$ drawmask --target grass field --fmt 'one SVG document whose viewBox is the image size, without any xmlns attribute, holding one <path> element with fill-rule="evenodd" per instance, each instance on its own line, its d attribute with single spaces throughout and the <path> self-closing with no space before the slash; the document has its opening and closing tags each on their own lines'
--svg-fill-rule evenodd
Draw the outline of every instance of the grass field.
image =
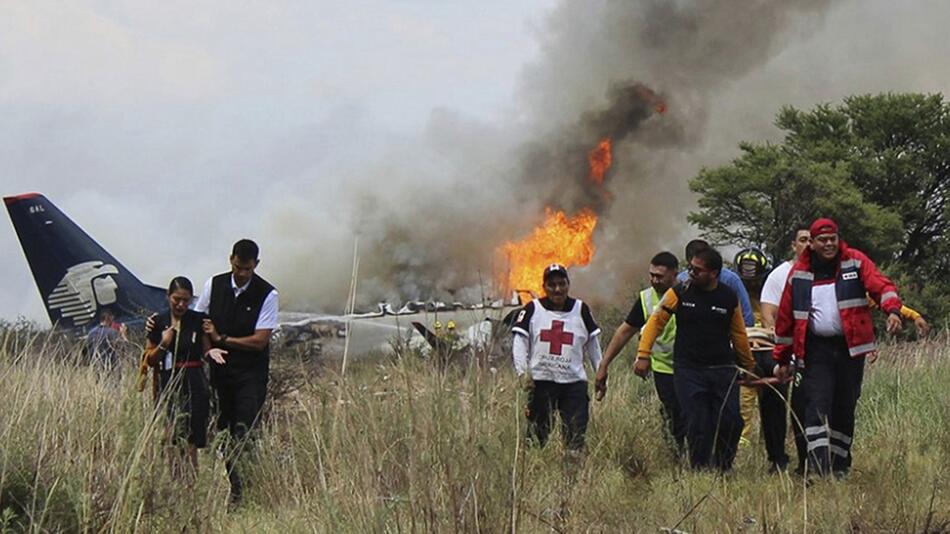
<svg viewBox="0 0 950 534">
<path fill-rule="evenodd" d="M 868 368 L 858 415 L 853 473 L 844 481 L 822 481 L 807 487 L 794 475 L 768 475 L 761 439 L 740 450 L 734 472 L 723 477 L 686 471 L 676 464 L 662 435 L 659 408 L 651 383 L 633 377 L 626 357 L 615 362 L 608 399 L 593 404 L 587 456 L 579 461 L 568 460 L 556 439 L 545 449 L 523 447 L 523 398 L 508 366 L 473 362 L 440 372 L 414 355 L 349 365 L 345 380 L 329 365 L 297 364 L 285 357 L 275 375 L 292 374 L 270 408 L 256 447 L 245 504 L 229 512 L 224 467 L 213 446 L 201 452 L 198 478 L 190 483 L 172 477 L 163 443 L 164 419 L 153 417 L 152 401 L 134 390 L 132 352 L 121 377 L 104 377 L 93 368 L 76 362 L 77 349 L 56 335 L 10 326 L 0 331 L 0 516 L 2 531 L 175 532 L 666 532 L 950 532 L 950 338 L 885 347 L 878 362 Z"/>
</svg>

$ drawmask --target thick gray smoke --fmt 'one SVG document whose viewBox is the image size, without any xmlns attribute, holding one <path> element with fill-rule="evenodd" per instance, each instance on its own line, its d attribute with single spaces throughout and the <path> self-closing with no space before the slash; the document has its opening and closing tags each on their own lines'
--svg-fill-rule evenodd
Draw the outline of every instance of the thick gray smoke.
<svg viewBox="0 0 950 534">
<path fill-rule="evenodd" d="M 747 2 L 740 0 L 687 1 L 644 0 L 636 2 L 609 0 L 601 2 L 565 2 L 548 22 L 553 32 L 545 38 L 545 57 L 528 71 L 524 97 L 533 104 L 533 114 L 541 131 L 553 131 L 554 143 L 545 143 L 545 150 L 529 150 L 523 181 L 534 189 L 556 176 L 564 185 L 556 189 L 561 205 L 575 209 L 584 204 L 608 215 L 599 224 L 597 256 L 581 278 L 590 294 L 608 296 L 615 293 L 657 251 L 667 248 L 680 253 L 678 238 L 689 234 L 684 215 L 695 202 L 686 189 L 686 182 L 700 167 L 702 144 L 707 140 L 709 115 L 717 106 L 716 97 L 731 83 L 762 67 L 775 55 L 820 23 L 832 0 Z M 577 166 L 599 137 L 611 137 L 616 141 L 615 167 L 607 177 L 612 202 L 607 206 L 585 181 L 586 175 Z M 657 114 L 658 101 L 665 109 L 662 115 Z"/>
<path fill-rule="evenodd" d="M 504 241 L 520 239 L 540 222 L 545 206 L 600 212 L 592 264 L 572 271 L 575 293 L 589 300 L 601 297 L 612 304 L 642 281 L 646 260 L 659 249 L 677 252 L 697 231 L 686 224 L 686 214 L 696 203 L 686 184 L 703 166 L 720 165 L 736 155 L 741 140 L 777 140 L 773 118 L 783 104 L 808 108 L 853 94 L 887 92 L 950 92 L 949 3 L 944 0 L 623 0 L 562 0 L 540 23 L 529 18 L 556 0 L 484 1 L 477 13 L 443 2 L 314 2 L 295 0 L 250 8 L 232 3 L 103 5 L 40 1 L 0 3 L 0 116 L 0 157 L 5 195 L 35 190 L 46 194 L 142 279 L 160 286 L 179 273 L 199 281 L 226 268 L 230 243 L 247 235 L 262 246 L 261 272 L 281 289 L 282 309 L 340 312 L 349 287 L 354 237 L 360 242 L 359 298 L 364 306 L 416 298 L 473 301 L 494 293 L 492 274 L 505 266 L 494 250 Z M 0 239 L 11 260 L 0 265 L 0 318 L 46 315 L 9 224 Z M 590 185 L 587 156 L 603 136 L 614 139 L 613 164 L 601 189 Z M 535 58 L 512 76 L 523 57 Z"/>
<path fill-rule="evenodd" d="M 544 57 L 527 68 L 521 99 L 529 111 L 528 128 L 513 148 L 467 163 L 478 169 L 441 182 L 450 184 L 443 192 L 418 191 L 414 216 L 377 210 L 383 203 L 368 202 L 371 215 L 360 220 L 359 231 L 368 238 L 362 257 L 368 259 L 366 300 L 443 297 L 448 288 L 469 288 L 492 273 L 495 247 L 509 239 L 518 239 L 541 221 L 544 205 L 564 210 L 571 214 L 587 207 L 602 215 L 597 236 L 598 253 L 583 279 L 588 293 L 610 295 L 661 246 L 656 236 L 675 237 L 686 232 L 685 213 L 694 200 L 685 192 L 685 180 L 698 169 L 691 152 L 703 141 L 713 94 L 727 83 L 763 65 L 804 29 L 816 23 L 832 0 L 812 0 L 804 2 L 723 0 L 686 2 L 606 0 L 563 3 L 542 30 Z M 614 141 L 614 166 L 607 176 L 607 194 L 590 181 L 588 155 L 603 137 Z M 502 164 L 504 157 L 514 158 L 509 168 Z"/>
</svg>

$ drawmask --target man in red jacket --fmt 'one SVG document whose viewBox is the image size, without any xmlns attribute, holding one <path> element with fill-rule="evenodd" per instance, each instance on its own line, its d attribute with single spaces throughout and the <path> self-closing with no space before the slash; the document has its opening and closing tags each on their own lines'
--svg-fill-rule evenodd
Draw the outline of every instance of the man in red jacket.
<svg viewBox="0 0 950 534">
<path fill-rule="evenodd" d="M 809 469 L 822 476 L 832 473 L 840 477 L 850 469 L 856 403 L 860 395 L 865 358 L 874 359 L 876 347 L 871 314 L 866 295 L 870 296 L 887 315 L 887 332 L 894 333 L 902 327 L 900 312 L 902 304 L 893 284 L 864 253 L 849 247 L 839 238 L 836 222 L 822 217 L 810 226 L 811 247 L 798 257 L 790 272 L 780 303 L 775 327 L 776 341 L 773 357 L 778 363 L 776 376 L 787 377 L 794 357 L 795 366 L 803 370 L 801 386 L 806 398 L 804 424 L 807 443 Z"/>
</svg>

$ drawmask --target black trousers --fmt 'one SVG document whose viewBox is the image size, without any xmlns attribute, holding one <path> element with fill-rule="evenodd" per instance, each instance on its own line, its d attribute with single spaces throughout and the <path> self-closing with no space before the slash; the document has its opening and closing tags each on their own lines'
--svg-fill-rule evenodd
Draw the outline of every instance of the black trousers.
<svg viewBox="0 0 950 534">
<path fill-rule="evenodd" d="M 172 439 L 177 441 L 183 438 L 189 443 L 197 448 L 204 448 L 207 443 L 207 430 L 209 414 L 209 393 L 208 382 L 204 370 L 200 368 L 181 368 L 174 371 L 164 371 L 160 373 L 160 388 L 163 393 L 171 387 L 175 387 L 175 391 L 169 391 L 165 394 L 170 395 L 167 406 L 167 412 L 174 429 Z"/>
<path fill-rule="evenodd" d="M 809 467 L 816 473 L 823 476 L 833 473 L 845 474 L 851 466 L 851 451 L 855 422 L 855 411 L 861 390 L 865 361 L 864 357 L 851 358 L 843 336 L 827 338 L 808 334 L 806 341 L 806 357 L 801 386 L 805 390 L 806 404 L 804 417 Z"/>
<path fill-rule="evenodd" d="M 236 501 L 241 499 L 243 491 L 243 482 L 239 472 L 239 460 L 246 449 L 250 447 L 249 434 L 259 420 L 266 396 L 268 377 L 268 370 L 266 366 L 261 366 L 244 369 L 238 369 L 212 364 L 211 380 L 218 402 L 218 412 L 217 428 L 221 431 L 227 430 L 231 438 L 231 447 L 226 457 L 232 499 Z"/>
<path fill-rule="evenodd" d="M 227 430 L 233 438 L 243 439 L 255 425 L 262 409 L 266 395 L 267 379 L 266 375 L 262 377 L 255 373 L 230 373 L 223 376 L 213 376 L 213 383 L 218 401 L 219 413 L 217 424 L 218 430 Z"/>
<path fill-rule="evenodd" d="M 787 408 L 786 399 L 788 398 L 789 384 L 766 386 L 759 388 L 758 397 L 759 401 L 760 423 L 769 463 L 778 468 L 785 469 L 790 461 L 785 449 L 787 422 L 786 412 Z M 771 350 L 754 351 L 756 363 L 756 374 L 761 377 L 772 377 L 775 364 Z"/>
<path fill-rule="evenodd" d="M 687 426 L 685 416 L 680 406 L 676 393 L 673 374 L 660 373 L 654 372 L 653 376 L 656 392 L 661 403 L 661 413 L 667 426 L 668 431 L 675 444 L 675 450 L 678 456 L 685 448 L 686 430 Z"/>
<path fill-rule="evenodd" d="M 529 423 L 529 435 L 538 441 L 542 447 L 546 444 L 551 428 L 552 419 L 555 411 L 560 415 L 562 433 L 567 449 L 578 450 L 584 448 L 586 431 L 589 420 L 589 399 L 587 382 L 560 383 L 549 381 L 534 381 L 534 387 L 531 393 L 526 413 Z"/>
<path fill-rule="evenodd" d="M 729 367 L 691 367 L 677 366 L 673 375 L 676 393 L 687 422 L 686 436 L 691 467 L 695 469 L 715 468 L 724 471 L 731 469 L 737 451 L 743 425 L 739 405 L 739 388 L 736 369 Z"/>
<path fill-rule="evenodd" d="M 805 410 L 807 405 L 806 394 L 804 387 L 802 387 L 802 371 L 797 369 L 790 389 L 791 401 L 791 405 L 793 417 L 791 423 L 797 455 L 797 472 L 802 475 L 804 472 L 808 454 L 807 443 L 804 430 L 805 420 Z"/>
</svg>

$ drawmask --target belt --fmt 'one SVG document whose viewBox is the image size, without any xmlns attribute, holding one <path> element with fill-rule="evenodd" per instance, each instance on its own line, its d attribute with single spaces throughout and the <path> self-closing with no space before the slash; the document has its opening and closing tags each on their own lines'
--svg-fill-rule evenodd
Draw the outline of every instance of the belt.
<svg viewBox="0 0 950 534">
<path fill-rule="evenodd" d="M 198 360 L 192 360 L 190 361 L 181 361 L 175 362 L 175 368 L 199 368 L 203 366 L 203 362 Z"/>
<path fill-rule="evenodd" d="M 817 334 L 808 329 L 806 338 L 810 337 L 814 339 L 827 340 L 844 340 L 845 338 L 844 334 L 822 335 Z"/>
</svg>

